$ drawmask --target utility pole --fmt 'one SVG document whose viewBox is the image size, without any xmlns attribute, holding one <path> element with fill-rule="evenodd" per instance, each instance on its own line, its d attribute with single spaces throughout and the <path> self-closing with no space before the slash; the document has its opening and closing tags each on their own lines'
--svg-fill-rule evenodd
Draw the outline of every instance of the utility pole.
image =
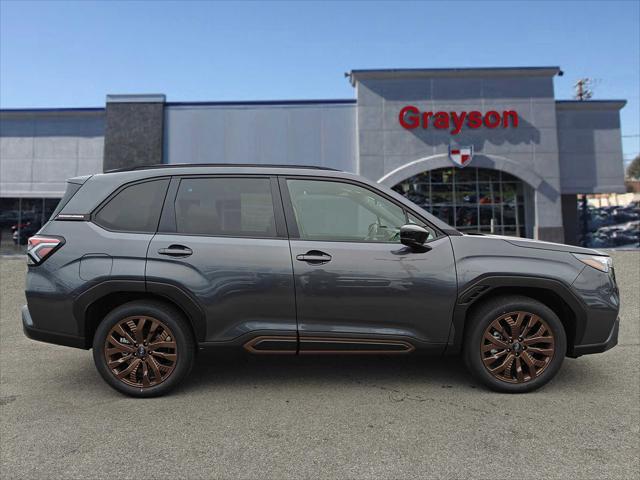
<svg viewBox="0 0 640 480">
<path fill-rule="evenodd" d="M 574 100 L 582 101 L 591 99 L 593 95 L 592 84 L 593 86 L 593 80 L 585 77 L 578 80 L 574 85 Z M 587 195 L 583 194 L 581 199 L 580 218 L 581 231 L 580 242 L 583 247 L 586 247 L 588 243 L 587 240 L 589 221 L 588 200 Z"/>
<path fill-rule="evenodd" d="M 588 202 L 586 194 L 583 194 L 582 197 L 580 218 L 581 222 L 581 231 L 580 242 L 581 246 L 586 247 L 588 246 L 587 238 L 589 221 Z"/>
<path fill-rule="evenodd" d="M 593 80 L 585 77 L 578 80 L 574 85 L 574 98 L 580 101 L 588 100 L 592 98 L 593 94 L 592 85 L 593 87 Z"/>
</svg>

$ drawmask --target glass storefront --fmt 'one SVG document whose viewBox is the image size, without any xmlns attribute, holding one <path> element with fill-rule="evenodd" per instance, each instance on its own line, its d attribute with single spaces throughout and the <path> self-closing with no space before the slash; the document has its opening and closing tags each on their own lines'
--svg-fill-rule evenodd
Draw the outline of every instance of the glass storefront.
<svg viewBox="0 0 640 480">
<path fill-rule="evenodd" d="M 56 198 L 0 198 L 0 254 L 13 254 L 25 252 L 28 238 L 36 233 L 49 218 L 55 209 L 60 199 Z"/>
<path fill-rule="evenodd" d="M 504 172 L 488 169 L 467 167 L 463 169 L 453 168 L 443 168 L 420 173 L 396 185 L 393 189 L 462 232 L 476 232 L 525 237 L 524 183 L 516 177 Z"/>
</svg>

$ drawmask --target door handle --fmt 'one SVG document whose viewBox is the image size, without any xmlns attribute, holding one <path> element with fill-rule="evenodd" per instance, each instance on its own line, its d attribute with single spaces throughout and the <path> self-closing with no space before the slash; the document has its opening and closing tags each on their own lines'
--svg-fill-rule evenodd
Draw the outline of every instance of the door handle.
<svg viewBox="0 0 640 480">
<path fill-rule="evenodd" d="M 332 259 L 331 255 L 321 251 L 316 250 L 312 250 L 304 254 L 300 254 L 295 257 L 299 261 L 303 261 L 312 264 L 318 264 L 316 265 L 328 263 Z"/>
<path fill-rule="evenodd" d="M 174 245 L 169 246 L 168 248 L 162 248 L 158 250 L 158 254 L 170 256 L 175 257 L 186 257 L 192 255 L 193 251 L 188 247 L 181 245 Z"/>
</svg>

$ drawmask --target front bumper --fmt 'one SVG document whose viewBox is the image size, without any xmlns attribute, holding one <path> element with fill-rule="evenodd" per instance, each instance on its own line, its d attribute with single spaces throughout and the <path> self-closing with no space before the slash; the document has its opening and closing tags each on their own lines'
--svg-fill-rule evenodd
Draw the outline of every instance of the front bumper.
<svg viewBox="0 0 640 480">
<path fill-rule="evenodd" d="M 85 337 L 78 337 L 60 333 L 47 331 L 36 328 L 35 326 L 27 305 L 24 305 L 21 310 L 23 329 L 24 332 L 27 337 L 33 340 L 60 345 L 83 349 L 89 349 L 85 344 Z"/>
<path fill-rule="evenodd" d="M 604 352 L 612 348 L 618 344 L 618 340 L 620 319 L 618 316 L 614 323 L 610 333 L 606 340 L 604 342 L 600 343 L 581 345 L 574 346 L 572 354 L 570 356 L 574 358 L 584 355 Z"/>
</svg>

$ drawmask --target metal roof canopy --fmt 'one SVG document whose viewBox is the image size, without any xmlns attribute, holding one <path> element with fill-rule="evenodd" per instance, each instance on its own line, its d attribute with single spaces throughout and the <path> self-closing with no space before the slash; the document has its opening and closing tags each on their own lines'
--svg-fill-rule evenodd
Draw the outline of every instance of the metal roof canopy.
<svg viewBox="0 0 640 480">
<path fill-rule="evenodd" d="M 560 66 L 552 66 L 530 67 L 525 66 L 521 67 L 476 67 L 454 68 L 409 68 L 387 69 L 358 69 L 345 73 L 351 84 L 355 87 L 357 81 L 362 79 L 377 78 L 410 78 L 423 77 L 427 78 L 438 77 L 466 77 L 489 76 L 500 76 L 504 77 L 517 76 L 551 76 L 562 73 Z"/>
</svg>

